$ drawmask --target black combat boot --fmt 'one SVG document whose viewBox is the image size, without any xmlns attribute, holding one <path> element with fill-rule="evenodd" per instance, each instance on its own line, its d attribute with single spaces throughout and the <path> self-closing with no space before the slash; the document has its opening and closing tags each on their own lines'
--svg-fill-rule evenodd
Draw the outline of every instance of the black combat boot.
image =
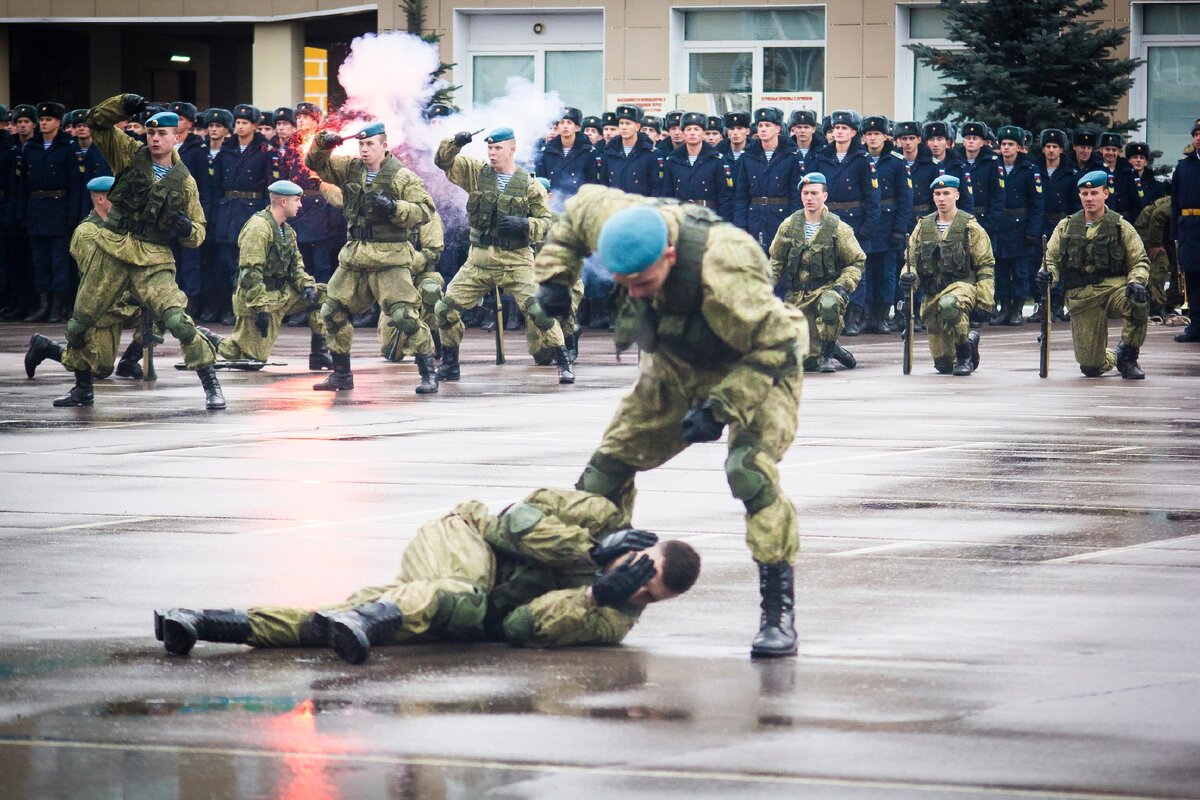
<svg viewBox="0 0 1200 800">
<path fill-rule="evenodd" d="M 197 326 L 197 331 L 208 340 L 215 350 L 219 350 L 220 343 L 223 341 L 223 337 L 222 337 L 205 327 L 201 326 Z"/>
<path fill-rule="evenodd" d="M 854 369 L 857 364 L 855 357 L 845 348 L 841 346 L 837 341 L 831 343 L 830 353 L 832 357 L 843 365 L 847 369 Z"/>
<path fill-rule="evenodd" d="M 1042 303 L 1037 303 L 1033 312 L 1030 316 L 1027 321 L 1031 323 L 1040 324 L 1043 318 L 1043 313 L 1046 313 Z"/>
<path fill-rule="evenodd" d="M 571 365 L 576 362 L 578 357 L 578 348 L 581 331 L 581 325 L 575 324 L 570 335 L 565 336 L 565 344 Z"/>
<path fill-rule="evenodd" d="M 566 347 L 559 347 L 554 350 L 554 358 L 558 371 L 560 384 L 568 385 L 575 383 L 575 377 L 572 369 L 571 362 Z"/>
<path fill-rule="evenodd" d="M 129 378 L 139 380 L 143 378 L 144 374 L 140 361 L 142 353 L 142 345 L 136 341 L 131 341 L 118 362 L 115 369 L 115 374 L 119 377 Z"/>
<path fill-rule="evenodd" d="M 797 654 L 797 637 L 794 621 L 793 567 L 784 561 L 771 564 L 759 564 L 761 607 L 760 630 L 752 642 L 751 657 L 756 658 L 766 658 L 790 656 Z"/>
<path fill-rule="evenodd" d="M 451 382 L 460 380 L 459 355 L 459 346 L 443 345 L 443 353 L 442 362 L 437 371 L 437 379 L 440 381 L 447 381 Z"/>
<path fill-rule="evenodd" d="M 988 326 L 995 326 L 1002 325 L 1009 315 L 1009 304 L 1007 300 L 1001 300 L 995 312 L 988 318 Z"/>
<path fill-rule="evenodd" d="M 66 407 L 92 406 L 94 404 L 93 375 L 90 370 L 78 370 L 74 372 L 75 384 L 67 394 L 54 400 L 52 406 L 61 408 Z"/>
<path fill-rule="evenodd" d="M 952 370 L 952 374 L 956 376 L 969 376 L 972 371 L 971 357 L 972 353 L 970 342 L 964 342 L 956 345 L 955 360 Z"/>
<path fill-rule="evenodd" d="M 971 349 L 971 367 L 973 372 L 978 369 L 980 362 L 980 355 L 979 346 L 981 337 L 978 331 L 971 331 L 968 335 L 968 344 Z"/>
<path fill-rule="evenodd" d="M 1070 313 L 1066 310 L 1063 299 L 1052 299 L 1053 303 L 1052 316 L 1055 321 L 1066 322 L 1070 322 Z"/>
<path fill-rule="evenodd" d="M 311 335 L 311 341 L 309 361 L 309 368 L 311 371 L 332 370 L 334 367 L 332 358 L 326 344 L 326 339 L 325 335 L 315 333 Z"/>
<path fill-rule="evenodd" d="M 64 298 L 63 293 L 56 292 L 52 292 L 49 312 L 46 321 L 49 323 L 58 324 L 64 322 Z"/>
<path fill-rule="evenodd" d="M 845 315 L 843 333 L 848 336 L 854 337 L 863 332 L 863 311 L 861 307 L 852 304 L 847 307 Z"/>
<path fill-rule="evenodd" d="M 30 315 L 25 317 L 23 321 L 27 323 L 43 322 L 47 321 L 50 309 L 50 298 L 49 293 L 39 293 L 39 305 Z"/>
<path fill-rule="evenodd" d="M 221 410 L 226 408 L 226 402 L 214 367 L 208 366 L 197 370 L 197 374 L 202 384 L 205 394 L 205 404 L 207 410 Z"/>
<path fill-rule="evenodd" d="M 936 371 L 940 374 L 950 374 L 953 369 L 953 360 L 949 357 L 934 357 L 934 364 Z"/>
<path fill-rule="evenodd" d="M 198 640 L 219 643 L 245 644 L 251 636 L 250 620 L 245 611 L 230 609 L 214 609 L 196 610 L 177 608 L 164 611 L 154 611 L 154 628 L 156 640 L 163 642 L 166 652 L 177 655 L 187 655 Z"/>
<path fill-rule="evenodd" d="M 833 361 L 833 342 L 823 342 L 817 364 L 817 372 L 824 373 L 832 373 L 836 371 Z"/>
<path fill-rule="evenodd" d="M 394 602 L 378 601 L 358 606 L 350 611 L 332 612 L 318 612 L 313 615 L 313 629 L 315 634 L 326 632 L 329 646 L 333 648 L 340 658 L 350 664 L 361 664 L 369 658 L 371 646 L 383 643 L 387 637 L 395 633 L 402 623 L 402 612 Z"/>
<path fill-rule="evenodd" d="M 865 316 L 861 331 L 864 334 L 877 334 L 883 332 L 881 328 L 877 310 L 874 306 L 869 306 L 865 308 Z"/>
<path fill-rule="evenodd" d="M 1014 300 L 1011 304 L 1007 318 L 1003 321 L 1002 325 L 1013 327 L 1021 326 L 1024 324 L 1023 309 L 1023 300 Z"/>
<path fill-rule="evenodd" d="M 1140 380 L 1145 378 L 1145 374 L 1138 364 L 1137 360 L 1141 349 L 1121 342 L 1116 349 L 1116 367 L 1123 379 Z"/>
<path fill-rule="evenodd" d="M 319 391 L 334 391 L 351 390 L 355 387 L 351 367 L 350 354 L 331 353 L 331 359 L 334 371 L 322 381 L 313 385 L 313 389 Z"/>
<path fill-rule="evenodd" d="M 432 394 L 438 392 L 438 386 L 437 371 L 433 363 L 434 359 L 432 354 L 416 355 L 414 359 L 416 363 L 420 377 L 420 383 L 414 391 L 418 394 Z"/>
<path fill-rule="evenodd" d="M 29 341 L 29 346 L 24 361 L 25 369 L 28 378 L 33 378 L 37 367 L 45 360 L 50 359 L 61 363 L 63 352 L 63 347 L 57 344 L 42 334 L 34 334 Z"/>
</svg>

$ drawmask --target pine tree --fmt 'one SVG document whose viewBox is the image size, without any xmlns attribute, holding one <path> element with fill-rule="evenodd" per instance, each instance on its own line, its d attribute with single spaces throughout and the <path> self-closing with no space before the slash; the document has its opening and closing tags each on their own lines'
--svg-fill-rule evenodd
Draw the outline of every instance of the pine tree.
<svg viewBox="0 0 1200 800">
<path fill-rule="evenodd" d="M 1139 120 L 1112 118 L 1117 103 L 1133 84 L 1132 74 L 1142 61 L 1114 57 L 1114 51 L 1124 42 L 1128 28 L 1107 28 L 1088 16 L 1105 7 L 1105 0 L 941 0 L 939 5 L 947 14 L 948 38 L 963 45 L 965 49 L 941 49 L 923 45 L 908 45 L 919 60 L 942 73 L 946 94 L 936 99 L 942 104 L 931 113 L 930 119 L 983 120 L 995 125 L 1012 123 L 1033 131 L 1052 127 L 1069 131 L 1082 126 L 1123 132 L 1137 128 Z"/>
<path fill-rule="evenodd" d="M 411 34 L 420 37 L 423 41 L 436 46 L 441 38 L 441 34 L 436 33 L 422 34 L 425 26 L 426 8 L 425 0 L 404 0 L 401 7 L 405 15 L 406 21 L 406 31 Z M 435 91 L 429 102 L 449 105 L 457 111 L 458 107 L 453 104 L 453 93 L 461 87 L 457 85 L 450 85 L 444 81 L 444 85 L 438 87 Z M 441 81 L 444 75 L 456 65 L 452 63 L 440 62 L 438 67 L 431 75 L 431 82 Z"/>
</svg>

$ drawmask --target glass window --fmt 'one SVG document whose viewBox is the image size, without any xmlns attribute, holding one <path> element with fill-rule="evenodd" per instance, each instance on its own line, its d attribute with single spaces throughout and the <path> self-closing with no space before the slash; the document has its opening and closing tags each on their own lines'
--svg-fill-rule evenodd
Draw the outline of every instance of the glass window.
<svg viewBox="0 0 1200 800">
<path fill-rule="evenodd" d="M 1190 131 L 1197 116 L 1196 99 L 1200 94 L 1200 46 L 1153 46 L 1148 48 L 1147 69 L 1147 141 L 1152 149 L 1161 150 L 1166 161 L 1174 163 L 1186 145 L 1191 143 Z"/>
<path fill-rule="evenodd" d="M 949 39 L 946 18 L 946 12 L 939 7 L 926 8 L 914 7 L 909 10 L 909 39 Z"/>
<path fill-rule="evenodd" d="M 941 97 L 944 93 L 941 83 L 942 75 L 932 67 L 917 60 L 914 66 L 913 119 L 917 121 L 924 121 L 940 103 L 936 98 Z"/>
<path fill-rule="evenodd" d="M 534 59 L 532 55 L 504 56 L 482 56 L 476 55 L 473 60 L 472 86 L 473 104 L 485 104 L 498 97 L 505 95 L 505 85 L 510 77 L 517 76 L 534 83 Z"/>
<path fill-rule="evenodd" d="M 823 8 L 764 10 L 700 10 L 683 12 L 684 20 L 684 37 L 686 41 L 781 40 L 824 40 L 825 17 Z"/>
<path fill-rule="evenodd" d="M 1193 35 L 1200 34 L 1200 3 L 1154 3 L 1144 5 L 1143 35 Z"/>
<path fill-rule="evenodd" d="M 603 80 L 603 51 L 546 51 L 545 56 L 544 74 L 546 91 L 557 91 L 564 105 L 584 109 L 601 109 L 604 105 Z"/>
<path fill-rule="evenodd" d="M 788 48 L 764 48 L 763 57 L 763 93 L 786 92 L 819 92 L 823 90 L 824 82 L 824 48 Z"/>
<path fill-rule="evenodd" d="M 689 59 L 690 93 L 740 93 L 749 94 L 752 90 L 752 54 L 748 52 L 736 52 L 732 53 L 690 53 Z"/>
</svg>

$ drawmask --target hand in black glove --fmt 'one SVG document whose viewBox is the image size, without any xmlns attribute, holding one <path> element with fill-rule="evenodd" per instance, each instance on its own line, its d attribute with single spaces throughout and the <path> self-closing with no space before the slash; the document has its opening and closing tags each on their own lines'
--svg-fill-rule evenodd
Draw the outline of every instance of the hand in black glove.
<svg viewBox="0 0 1200 800">
<path fill-rule="evenodd" d="M 519 237 L 528 235 L 528 218 L 514 215 L 504 215 L 497 224 L 497 230 L 500 235 L 507 237 Z"/>
<path fill-rule="evenodd" d="M 623 563 L 611 570 L 598 574 L 592 586 L 592 597 L 598 606 L 615 606 L 625 603 L 641 588 L 654 578 L 657 570 L 653 561 L 648 555 L 643 554 L 631 562 Z"/>
<path fill-rule="evenodd" d="M 689 443 L 710 442 L 719 439 L 726 424 L 717 419 L 714 413 L 712 401 L 706 401 L 704 404 L 687 412 L 682 421 L 682 435 L 684 440 Z"/>
<path fill-rule="evenodd" d="M 546 314 L 552 317 L 563 317 L 569 314 L 571 303 L 570 288 L 560 283 L 544 283 L 539 286 L 536 296 L 536 300 Z"/>
<path fill-rule="evenodd" d="M 898 282 L 900 289 L 907 292 L 915 286 L 916 282 L 916 276 L 914 272 L 910 270 L 905 270 L 899 274 Z"/>
<path fill-rule="evenodd" d="M 174 224 L 174 233 L 179 238 L 185 238 L 191 234 L 193 228 L 193 224 L 184 211 L 179 211 Z"/>
<path fill-rule="evenodd" d="M 389 218 L 395 213 L 396 207 L 395 201 L 384 195 L 377 195 L 374 200 L 374 211 L 379 215 L 385 218 Z"/>
<path fill-rule="evenodd" d="M 467 131 L 458 132 L 453 138 L 453 143 L 460 149 L 473 141 L 473 134 Z"/>
<path fill-rule="evenodd" d="M 832 290 L 839 295 L 844 302 L 849 302 L 849 294 L 845 288 L 840 285 L 835 284 L 832 288 Z"/>
<path fill-rule="evenodd" d="M 269 329 L 269 324 L 271 317 L 269 313 L 265 311 L 259 311 L 255 317 L 254 324 L 261 337 L 266 337 Z"/>
<path fill-rule="evenodd" d="M 1040 295 L 1044 294 L 1050 285 L 1052 279 L 1052 275 L 1050 271 L 1043 268 L 1038 271 L 1035 276 L 1035 285 Z"/>
<path fill-rule="evenodd" d="M 310 310 L 314 310 L 319 306 L 318 294 L 315 288 L 310 286 L 305 288 L 303 293 Z"/>
<path fill-rule="evenodd" d="M 1148 289 L 1140 283 L 1132 282 L 1127 284 L 1125 295 L 1127 299 L 1134 303 L 1141 305 L 1147 304 L 1150 298 L 1150 294 Z"/>
<path fill-rule="evenodd" d="M 602 567 L 607 567 L 612 561 L 633 551 L 643 550 L 653 546 L 658 542 L 658 536 L 652 532 L 638 529 L 625 529 L 606 536 L 598 543 L 589 549 L 589 555 L 594 563 Z"/>
<path fill-rule="evenodd" d="M 333 149 L 340 145 L 343 141 L 343 137 L 331 131 L 323 131 L 317 134 L 315 141 L 316 146 L 321 149 Z"/>
<path fill-rule="evenodd" d="M 122 112 L 128 118 L 132 118 L 143 112 L 146 108 L 147 102 L 145 98 L 137 94 L 130 93 L 123 96 L 122 103 Z"/>
</svg>

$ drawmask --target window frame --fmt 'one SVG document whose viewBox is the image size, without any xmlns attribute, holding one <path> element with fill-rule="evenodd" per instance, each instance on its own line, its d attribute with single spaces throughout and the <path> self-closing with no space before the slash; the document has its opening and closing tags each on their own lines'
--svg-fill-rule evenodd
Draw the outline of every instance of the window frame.
<svg viewBox="0 0 1200 800">
<path fill-rule="evenodd" d="M 895 120 L 902 121 L 915 120 L 915 82 L 917 63 L 916 54 L 907 48 L 908 44 L 922 44 L 946 50 L 960 50 L 965 49 L 963 45 L 947 38 L 911 37 L 911 11 L 915 9 L 928 9 L 938 7 L 937 2 L 923 2 L 921 3 L 896 3 L 896 55 L 893 110 Z"/>
<path fill-rule="evenodd" d="M 1130 58 L 1140 58 L 1142 62 L 1133 73 L 1133 83 L 1128 93 L 1129 118 L 1143 120 L 1136 132 L 1139 139 L 1148 142 L 1148 116 L 1149 90 L 1148 83 L 1149 49 L 1158 46 L 1166 47 L 1177 46 L 1200 46 L 1200 34 L 1163 34 L 1149 35 L 1144 33 L 1144 12 L 1147 7 L 1166 4 L 1191 5 L 1200 5 L 1200 0 L 1132 0 L 1130 10 L 1129 31 Z M 1163 152 L 1163 162 L 1172 162 L 1178 158 L 1180 154 Z M 1160 149 L 1153 143 L 1149 143 L 1153 149 Z"/>
</svg>

